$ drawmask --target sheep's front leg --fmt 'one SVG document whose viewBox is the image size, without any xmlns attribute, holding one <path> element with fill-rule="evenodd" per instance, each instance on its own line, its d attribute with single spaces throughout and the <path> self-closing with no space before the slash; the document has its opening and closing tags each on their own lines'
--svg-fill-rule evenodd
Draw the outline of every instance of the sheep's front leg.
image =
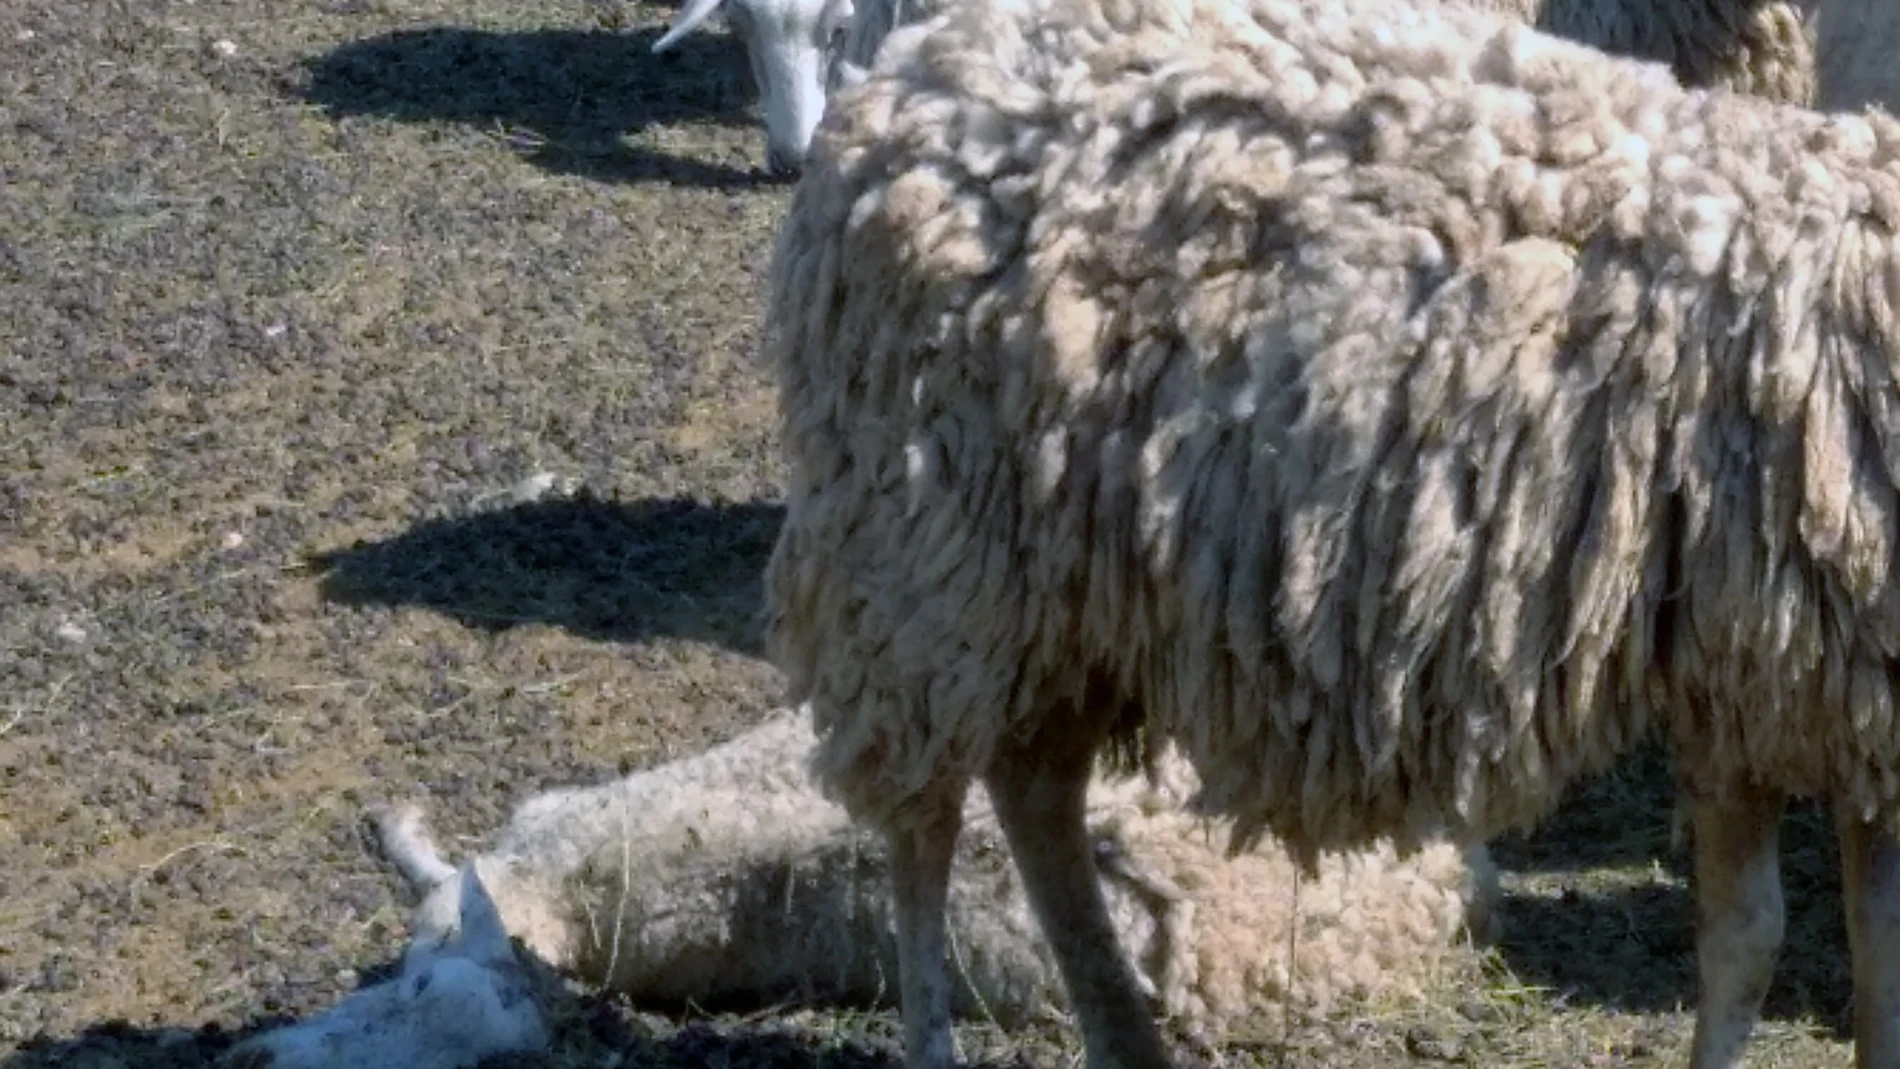
<svg viewBox="0 0 1900 1069">
<path fill-rule="evenodd" d="M 1836 824 L 1842 858 L 1843 894 L 1852 964 L 1856 1065 L 1861 1069 L 1900 1069 L 1900 840 L 1882 826 L 1869 824 L 1837 809 Z"/>
<path fill-rule="evenodd" d="M 1780 792 L 1740 784 L 1732 786 L 1720 802 L 1702 796 L 1691 799 L 1698 912 L 1697 944 L 1701 988 L 1690 1069 L 1734 1069 L 1753 1029 L 1771 978 L 1785 927 L 1779 864 L 1778 830 L 1786 799 Z"/>
<path fill-rule="evenodd" d="M 908 1069 L 953 1069 L 957 1058 L 951 1024 L 951 985 L 948 962 L 947 929 L 948 886 L 957 838 L 961 830 L 962 788 L 933 799 L 910 823 L 889 833 L 904 1042 Z"/>
<path fill-rule="evenodd" d="M 1034 738 L 1000 751 L 985 779 L 1033 912 L 1053 951 L 1081 1029 L 1089 1069 L 1166 1069 L 1169 1064 L 1152 1010 L 1119 943 L 1101 889 L 1086 824 L 1086 795 L 1099 735 L 1089 731 L 1080 718 L 1056 717 Z"/>
</svg>

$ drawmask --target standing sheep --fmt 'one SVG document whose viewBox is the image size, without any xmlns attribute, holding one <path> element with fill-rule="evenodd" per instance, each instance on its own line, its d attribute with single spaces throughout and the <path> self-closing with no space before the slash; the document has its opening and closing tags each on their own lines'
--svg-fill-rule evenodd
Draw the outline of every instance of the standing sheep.
<svg viewBox="0 0 1900 1069">
<path fill-rule="evenodd" d="M 1236 819 L 1236 848 L 1270 832 L 1299 856 L 1388 837 L 1404 845 L 1441 831 L 1468 842 L 1537 823 L 1573 784 L 1660 727 L 1671 743 L 1694 825 L 1700 988 L 1692 1066 L 1723 1069 L 1739 1060 L 1769 984 L 1784 925 L 1776 831 L 1787 796 L 1830 797 L 1841 838 L 1859 1065 L 1900 1067 L 1900 733 L 1892 685 L 1900 643 L 1900 124 L 1881 113 L 1827 115 L 1732 92 L 1683 89 L 1662 65 L 1615 58 L 1482 12 L 1373 0 L 969 0 L 892 35 L 868 81 L 834 100 L 779 238 L 766 316 L 790 471 L 788 514 L 766 576 L 770 654 L 815 713 L 819 782 L 891 843 L 908 1064 L 943 1069 L 956 1060 L 946 1014 L 944 890 L 968 784 L 984 783 L 1065 978 L 1093 1069 L 1156 1069 L 1168 1063 L 1095 887 L 1081 800 L 1096 755 L 1179 743 L 1203 779 L 1197 807 Z"/>
<path fill-rule="evenodd" d="M 809 780 L 807 760 L 814 739 L 809 712 L 784 710 L 729 743 L 594 787 L 552 790 L 520 804 L 487 850 L 455 868 L 440 859 L 417 807 L 388 808 L 379 819 L 383 849 L 422 896 L 398 977 L 364 988 L 302 1023 L 260 1034 L 231 1052 L 229 1069 L 468 1069 L 488 1055 L 546 1047 L 567 995 L 560 973 L 640 999 L 668 1002 L 769 1001 L 792 995 L 866 1007 L 889 1002 L 897 967 L 886 859 L 878 838 L 862 831 Z M 1400 999 L 1421 994 L 1448 965 L 1463 931 L 1484 938 L 1496 889 L 1488 852 L 1440 843 L 1402 862 L 1388 844 L 1327 858 L 1319 877 L 1290 902 L 1295 867 L 1285 855 L 1266 850 L 1231 861 L 1179 801 L 1193 786 L 1191 769 L 1171 753 L 1158 762 L 1156 781 L 1099 778 L 1090 789 L 1088 819 L 1118 940 L 1143 967 L 1143 993 L 1177 1021 L 1214 1038 L 1279 1004 L 1320 1012 L 1339 999 Z M 1066 996 L 983 795 L 971 792 L 948 899 L 959 964 L 954 1009 L 1011 1027 L 1064 1011 Z"/>
</svg>

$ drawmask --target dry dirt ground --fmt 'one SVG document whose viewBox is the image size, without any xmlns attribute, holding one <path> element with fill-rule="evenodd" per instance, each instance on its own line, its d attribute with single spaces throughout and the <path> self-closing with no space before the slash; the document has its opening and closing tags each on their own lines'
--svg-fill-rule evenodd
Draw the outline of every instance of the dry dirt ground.
<svg viewBox="0 0 1900 1069">
<path fill-rule="evenodd" d="M 647 53 L 669 9 L 554 0 L 9 0 L 0 6 L 0 1069 L 200 1065 L 245 1029 L 322 1007 L 385 967 L 399 946 L 408 898 L 363 834 L 361 807 L 394 794 L 425 794 L 451 849 L 495 826 L 526 793 L 651 763 L 730 737 L 772 706 L 780 683 L 757 654 L 758 574 L 781 516 L 767 379 L 755 356 L 763 259 L 788 191 L 758 178 L 762 135 L 736 43 L 715 29 L 661 58 Z M 1502 1067 L 1680 1065 L 1692 996 L 1692 908 L 1679 854 L 1669 847 L 1664 766 L 1650 755 L 1590 788 L 1535 837 L 1499 844 L 1508 873 L 1503 936 L 1481 976 L 1426 1007 L 1303 1024 L 1221 1052 L 1234 1063 L 1351 1066 L 1457 1063 Z M 894 1064 L 892 1016 L 778 1008 L 741 1016 L 598 1001 L 584 1022 L 586 1062 L 747 1069 Z M 1845 956 L 1823 815 L 1804 809 L 1786 829 L 1790 937 L 1753 1064 L 1844 1065 Z M 1072 1065 L 1064 1036 L 1005 1036 L 969 1028 L 968 1047 L 991 1064 Z"/>
</svg>

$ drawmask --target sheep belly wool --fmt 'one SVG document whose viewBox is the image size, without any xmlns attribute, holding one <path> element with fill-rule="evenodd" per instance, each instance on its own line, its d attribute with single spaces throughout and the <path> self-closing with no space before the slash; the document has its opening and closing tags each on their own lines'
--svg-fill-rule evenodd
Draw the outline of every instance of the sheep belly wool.
<svg viewBox="0 0 1900 1069">
<path fill-rule="evenodd" d="M 1577 777 L 1600 769 L 1662 719 L 1690 771 L 1747 769 L 1762 781 L 1891 818 L 1900 750 L 1886 668 L 1900 644 L 1893 560 L 1900 453 L 1900 391 L 1895 382 L 1900 127 L 1880 113 L 1824 115 L 1720 90 L 1684 90 L 1662 65 L 1607 56 L 1473 11 L 1370 0 L 1050 0 L 1029 18 L 1025 0 L 970 0 L 891 35 L 866 83 L 836 98 L 781 234 L 768 311 L 791 477 L 788 514 L 766 576 L 771 652 L 819 727 L 816 773 L 859 819 L 901 827 L 925 791 L 981 774 L 1001 739 L 1101 687 L 1135 711 L 1125 731 L 1180 741 L 1202 777 L 1206 809 L 1236 816 L 1241 841 L 1269 831 L 1299 852 L 1450 833 L 1469 840 L 1535 822 Z"/>
</svg>

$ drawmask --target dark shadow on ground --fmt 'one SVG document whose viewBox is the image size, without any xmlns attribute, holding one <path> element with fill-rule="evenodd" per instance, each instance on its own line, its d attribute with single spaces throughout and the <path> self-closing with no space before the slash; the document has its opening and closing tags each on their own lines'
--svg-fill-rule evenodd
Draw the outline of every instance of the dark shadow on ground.
<svg viewBox="0 0 1900 1069">
<path fill-rule="evenodd" d="M 1664 845 L 1654 853 L 1628 849 L 1631 836 L 1609 831 L 1581 834 L 1576 827 L 1590 822 L 1614 830 L 1618 821 L 1649 820 L 1668 808 L 1628 809 L 1585 796 L 1576 798 L 1519 850 L 1494 848 L 1494 856 L 1507 872 L 1526 872 L 1510 862 L 1523 856 L 1542 860 L 1532 868 L 1557 877 L 1555 895 L 1506 893 L 1500 905 L 1497 951 L 1517 980 L 1553 991 L 1561 1001 L 1645 1012 L 1664 1012 L 1695 1005 L 1695 908 L 1686 845 L 1672 856 Z M 1778 1019 L 1808 1018 L 1826 1023 L 1842 1041 L 1848 1037 L 1851 982 L 1841 910 L 1837 849 L 1828 809 L 1816 802 L 1793 805 L 1782 822 L 1781 859 L 1787 930 L 1763 1016 Z M 1654 862 L 1682 879 L 1673 883 L 1642 882 L 1633 887 L 1603 879 L 1603 869 L 1644 869 Z M 1641 760 L 1621 773 L 1642 772 Z"/>
<path fill-rule="evenodd" d="M 661 1036 L 643 1037 L 627 1025 L 626 1013 L 607 999 L 583 999 L 582 1018 L 566 1024 L 587 1034 L 561 1036 L 562 1044 L 586 1047 L 594 1057 L 584 1060 L 569 1059 L 555 1052 L 496 1056 L 483 1060 L 479 1069 L 573 1069 L 604 1064 L 598 1052 L 611 1051 L 620 1055 L 620 1064 L 659 1069 L 698 1069 L 711 1065 L 742 1066 L 753 1069 L 895 1069 L 899 1063 L 893 1051 L 871 1043 L 808 1031 L 781 1030 L 732 1021 L 690 1022 Z M 233 1034 L 216 1029 L 140 1028 L 121 1022 L 100 1023 L 70 1037 L 32 1039 L 0 1062 L 0 1069 L 104 1069 L 130 1066 L 139 1069 L 222 1069 L 219 1056 L 240 1040 L 289 1019 L 273 1019 Z"/>
<path fill-rule="evenodd" d="M 1572 788 L 1559 808 L 1530 834 L 1506 835 L 1490 845 L 1499 867 L 1516 872 L 1568 871 L 1607 867 L 1646 867 L 1657 863 L 1678 875 L 1686 876 L 1687 853 L 1671 847 L 1671 831 L 1675 797 L 1672 765 L 1661 744 L 1652 742 L 1629 754 L 1604 773 Z"/>
<path fill-rule="evenodd" d="M 438 611 L 469 627 L 497 631 L 528 623 L 550 624 L 594 640 L 632 641 L 661 636 L 715 643 L 753 656 L 760 653 L 761 575 L 784 515 L 783 505 L 759 502 L 710 505 L 682 499 L 616 501 L 583 494 L 428 521 L 387 540 L 313 554 L 308 562 L 322 573 L 319 589 L 325 598 L 347 605 L 419 606 Z"/>
<path fill-rule="evenodd" d="M 649 53 L 663 27 L 624 32 L 564 30 L 504 33 L 450 27 L 401 31 L 348 43 L 307 61 L 303 97 L 333 117 L 374 116 L 405 122 L 453 122 L 490 130 L 506 138 L 522 157 L 550 171 L 612 182 L 665 182 L 730 189 L 780 182 L 765 171 L 656 153 L 627 144 L 621 136 L 652 126 L 697 121 L 755 128 L 748 106 L 756 98 L 741 45 L 733 38 L 701 32 L 690 34 L 663 55 Z"/>
<path fill-rule="evenodd" d="M 39 1036 L 29 1040 L 0 1062 L 0 1069 L 88 1069 L 134 1065 L 140 1069 L 198 1069 L 215 1064 L 218 1055 L 250 1032 L 232 1034 L 211 1025 L 195 1031 L 182 1028 L 141 1028 L 122 1021 L 109 1021 L 89 1026 L 74 1036 L 62 1037 Z"/>
</svg>

